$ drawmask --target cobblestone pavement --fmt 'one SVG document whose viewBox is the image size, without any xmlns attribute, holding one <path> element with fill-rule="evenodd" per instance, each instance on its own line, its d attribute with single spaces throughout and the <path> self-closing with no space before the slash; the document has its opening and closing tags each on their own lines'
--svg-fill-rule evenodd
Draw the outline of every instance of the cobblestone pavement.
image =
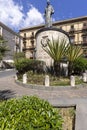
<svg viewBox="0 0 87 130">
<path fill-rule="evenodd" d="M 15 83 L 14 78 L 13 76 L 7 76 L 9 77 L 1 78 L 0 79 L 0 91 L 3 92 L 5 91 L 9 93 L 7 94 L 11 94 L 11 96 L 15 97 L 19 97 L 23 95 L 36 95 L 42 98 L 47 99 L 62 98 L 70 98 L 68 99 L 77 98 L 81 98 L 79 97 L 84 98 L 86 98 L 87 96 L 87 87 L 73 88 L 69 89 L 65 88 L 67 89 L 60 89 L 54 90 L 56 89 L 52 90 L 47 90 L 33 89 L 21 86 Z"/>
</svg>

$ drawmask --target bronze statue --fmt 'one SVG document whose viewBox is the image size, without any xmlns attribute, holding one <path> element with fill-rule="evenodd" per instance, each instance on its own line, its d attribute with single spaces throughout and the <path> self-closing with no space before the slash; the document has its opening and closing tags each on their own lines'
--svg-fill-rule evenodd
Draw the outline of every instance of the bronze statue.
<svg viewBox="0 0 87 130">
<path fill-rule="evenodd" d="M 51 27 L 52 25 L 52 18 L 51 17 L 54 12 L 54 10 L 51 4 L 50 5 L 50 1 L 48 0 L 47 2 L 47 6 L 45 10 L 45 27 Z"/>
</svg>

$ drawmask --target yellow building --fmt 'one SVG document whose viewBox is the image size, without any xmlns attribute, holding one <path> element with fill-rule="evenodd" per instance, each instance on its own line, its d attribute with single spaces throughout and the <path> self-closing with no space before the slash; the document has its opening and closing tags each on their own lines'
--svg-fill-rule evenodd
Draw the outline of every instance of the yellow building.
<svg viewBox="0 0 87 130">
<path fill-rule="evenodd" d="M 58 22 L 53 23 L 53 26 L 61 29 L 65 31 L 69 34 L 71 41 L 72 45 L 73 44 L 81 45 L 84 51 L 84 55 L 87 56 L 87 16 L 82 17 L 76 18 L 60 21 L 56 21 Z M 20 34 L 23 38 L 23 50 L 25 53 L 27 58 L 33 58 L 35 50 L 36 45 L 35 40 L 35 35 L 38 30 L 44 27 L 44 25 L 38 25 L 40 26 L 36 26 L 24 28 L 20 30 Z"/>
</svg>

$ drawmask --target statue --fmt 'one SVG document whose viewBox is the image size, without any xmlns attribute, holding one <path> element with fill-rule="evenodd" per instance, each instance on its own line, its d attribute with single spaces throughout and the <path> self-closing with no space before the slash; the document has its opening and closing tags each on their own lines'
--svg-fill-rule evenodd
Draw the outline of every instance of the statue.
<svg viewBox="0 0 87 130">
<path fill-rule="evenodd" d="M 52 18 L 51 17 L 54 12 L 54 10 L 52 6 L 51 4 L 50 6 L 50 1 L 48 0 L 47 2 L 47 6 L 45 10 L 45 27 L 52 27 Z"/>
</svg>

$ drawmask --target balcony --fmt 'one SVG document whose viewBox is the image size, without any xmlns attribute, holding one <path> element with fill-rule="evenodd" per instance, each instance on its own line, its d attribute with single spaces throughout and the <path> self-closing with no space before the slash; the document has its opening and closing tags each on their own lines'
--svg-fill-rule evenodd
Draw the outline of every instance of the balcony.
<svg viewBox="0 0 87 130">
<path fill-rule="evenodd" d="M 34 35 L 32 35 L 31 34 L 30 39 L 34 39 Z"/>
<path fill-rule="evenodd" d="M 87 46 L 87 41 L 83 41 L 82 44 L 82 46 Z"/>
<path fill-rule="evenodd" d="M 83 33 L 87 32 L 87 25 L 85 26 L 83 26 L 82 31 Z"/>
<path fill-rule="evenodd" d="M 31 46 L 29 46 L 29 50 L 34 50 L 35 48 L 35 46 L 33 45 Z"/>
<path fill-rule="evenodd" d="M 35 46 L 31 46 L 27 47 L 24 46 L 23 48 L 24 52 L 26 50 L 31 50 L 31 51 L 35 50 Z"/>
<path fill-rule="evenodd" d="M 71 27 L 69 31 L 69 34 L 72 34 L 70 35 L 74 34 L 75 30 L 74 25 L 71 25 Z"/>
</svg>

